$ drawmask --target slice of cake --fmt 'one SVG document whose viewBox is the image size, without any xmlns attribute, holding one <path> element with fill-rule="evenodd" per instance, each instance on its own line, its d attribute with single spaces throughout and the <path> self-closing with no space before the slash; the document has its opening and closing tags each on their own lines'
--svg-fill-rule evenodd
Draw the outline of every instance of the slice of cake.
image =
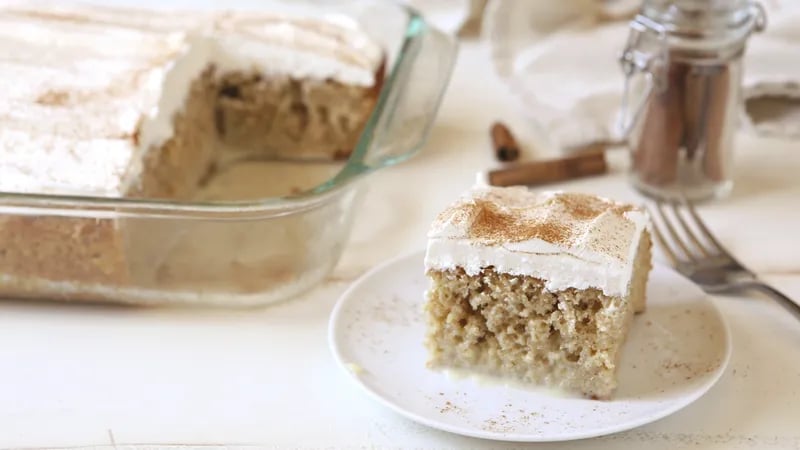
<svg viewBox="0 0 800 450">
<path fill-rule="evenodd" d="M 645 308 L 645 288 L 651 265 L 651 245 L 645 212 L 634 207 L 591 195 L 557 192 L 536 193 L 522 187 L 476 187 L 441 213 L 431 226 L 425 264 L 431 283 L 427 296 L 426 310 L 428 325 L 427 347 L 430 353 L 429 367 L 458 369 L 560 388 L 594 398 L 609 399 L 617 386 L 616 375 L 620 353 L 634 314 Z"/>
</svg>

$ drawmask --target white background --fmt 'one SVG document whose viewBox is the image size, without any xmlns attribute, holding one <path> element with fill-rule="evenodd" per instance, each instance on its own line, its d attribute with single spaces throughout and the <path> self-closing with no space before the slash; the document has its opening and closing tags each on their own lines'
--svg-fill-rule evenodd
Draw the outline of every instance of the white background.
<svg viewBox="0 0 800 450">
<path fill-rule="evenodd" d="M 239 445 L 249 444 L 282 448 L 507 448 L 501 443 L 458 437 L 410 422 L 372 402 L 336 368 L 326 341 L 328 315 L 339 294 L 362 273 L 383 260 L 424 246 L 426 229 L 434 214 L 474 181 L 475 172 L 493 165 L 486 130 L 494 119 L 503 119 L 516 131 L 530 155 L 543 156 L 549 150 L 530 146 L 535 140 L 503 85 L 493 75 L 484 44 L 465 43 L 444 105 L 427 147 L 415 158 L 399 166 L 374 174 L 368 179 L 369 193 L 356 221 L 353 238 L 336 270 L 319 288 L 292 301 L 267 308 L 242 311 L 95 307 L 19 302 L 0 302 L 0 447 L 150 444 Z M 717 302 L 731 326 L 734 348 L 731 366 L 718 385 L 692 406 L 668 418 L 633 431 L 595 440 L 532 446 L 537 449 L 668 449 L 681 448 L 746 449 L 800 448 L 800 323 L 767 299 L 721 298 Z M 792 297 L 800 299 L 800 207 L 800 147 L 795 143 L 741 137 L 737 154 L 737 188 L 730 199 L 704 207 L 703 212 L 720 237 L 738 256 Z M 559 186 L 636 201 L 624 178 L 625 154 L 612 155 L 612 175 Z"/>
</svg>

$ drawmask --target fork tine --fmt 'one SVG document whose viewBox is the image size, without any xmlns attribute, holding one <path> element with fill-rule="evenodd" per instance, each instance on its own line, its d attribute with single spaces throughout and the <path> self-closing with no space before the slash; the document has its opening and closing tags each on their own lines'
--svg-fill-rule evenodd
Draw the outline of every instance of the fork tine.
<svg viewBox="0 0 800 450">
<path fill-rule="evenodd" d="M 670 220 L 668 219 L 666 214 L 665 214 L 662 201 L 657 201 L 656 204 L 657 210 L 660 216 L 662 221 L 673 240 L 677 245 L 682 250 L 685 255 L 690 261 L 694 261 L 696 258 L 686 245 L 682 237 L 677 233 Z"/>
<path fill-rule="evenodd" d="M 701 243 L 692 229 L 687 223 L 683 217 L 683 214 L 679 210 L 675 203 L 671 203 L 671 207 L 673 215 L 677 218 L 684 232 L 694 244 L 697 249 L 705 256 L 709 257 L 712 256 L 710 252 L 707 249 L 705 245 Z"/>
<path fill-rule="evenodd" d="M 705 239 L 709 241 L 716 251 L 729 258 L 733 258 L 728 251 L 724 248 L 710 231 L 695 209 L 692 203 L 685 198 L 681 199 L 683 204 L 689 212 Z"/>
<path fill-rule="evenodd" d="M 652 224 L 654 233 L 657 241 L 663 252 L 670 260 L 673 266 L 678 266 L 679 261 L 676 255 L 672 249 L 667 243 L 662 234 L 655 220 L 651 220 Z M 648 214 L 653 218 L 655 218 L 651 210 L 647 207 Z"/>
</svg>

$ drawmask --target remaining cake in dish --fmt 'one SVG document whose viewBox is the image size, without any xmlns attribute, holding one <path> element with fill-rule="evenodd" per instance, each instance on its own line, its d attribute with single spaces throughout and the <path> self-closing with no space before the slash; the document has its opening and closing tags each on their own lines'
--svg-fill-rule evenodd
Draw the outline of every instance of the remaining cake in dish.
<svg viewBox="0 0 800 450">
<path fill-rule="evenodd" d="M 263 12 L 172 12 L 71 5 L 59 1 L 40 5 L 24 1 L 0 1 L 0 76 L 10 88 L 0 91 L 0 192 L 111 197 L 190 199 L 217 165 L 235 160 L 261 158 L 328 160 L 346 158 L 353 149 L 377 99 L 383 76 L 383 50 L 361 30 L 340 20 L 335 23 Z M 146 260 L 150 266 L 159 260 L 155 255 L 131 255 L 142 247 L 129 241 L 130 228 L 144 226 L 146 221 L 0 214 L 0 295 L 41 295 L 45 283 L 72 297 L 82 297 L 71 290 L 87 291 L 86 298 L 95 298 L 92 286 L 126 285 L 132 276 L 131 259 Z"/>
<path fill-rule="evenodd" d="M 261 156 L 301 159 L 344 158 L 350 153 L 375 102 L 382 77 L 382 50 L 358 29 L 317 21 L 294 19 L 266 13 L 177 13 L 51 4 L 40 9 L 20 1 L 0 5 L 0 76 L 16 86 L 0 93 L 3 126 L 0 132 L 0 191 L 108 196 L 191 197 L 201 179 L 222 159 Z"/>
<path fill-rule="evenodd" d="M 425 266 L 431 284 L 427 294 L 426 311 L 429 329 L 427 339 L 431 367 L 460 369 L 561 388 L 595 398 L 608 399 L 617 387 L 616 372 L 621 349 L 634 314 L 645 308 L 645 288 L 651 265 L 651 247 L 646 214 L 632 206 L 585 194 L 554 192 L 536 193 L 524 188 L 476 187 L 437 217 L 430 230 Z"/>
</svg>

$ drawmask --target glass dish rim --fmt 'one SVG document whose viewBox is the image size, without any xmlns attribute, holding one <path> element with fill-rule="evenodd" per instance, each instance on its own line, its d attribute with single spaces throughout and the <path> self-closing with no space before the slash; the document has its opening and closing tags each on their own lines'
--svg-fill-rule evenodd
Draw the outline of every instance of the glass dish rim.
<svg viewBox="0 0 800 450">
<path fill-rule="evenodd" d="M 117 218 L 123 216 L 226 220 L 257 219 L 298 213 L 325 204 L 330 199 L 344 193 L 344 189 L 367 173 L 382 167 L 400 162 L 412 156 L 416 151 L 411 151 L 399 157 L 386 159 L 380 166 L 364 165 L 364 158 L 369 151 L 374 130 L 390 95 L 395 87 L 399 70 L 409 56 L 408 48 L 414 40 L 435 29 L 412 7 L 393 1 L 389 2 L 405 13 L 408 20 L 404 30 L 397 57 L 386 74 L 375 105 L 352 153 L 338 172 L 322 184 L 301 193 L 241 201 L 184 201 L 176 200 L 96 196 L 90 195 L 24 193 L 0 191 L 0 214 L 16 213 L 27 214 L 40 214 L 42 209 L 46 209 L 49 215 L 101 218 Z"/>
</svg>

